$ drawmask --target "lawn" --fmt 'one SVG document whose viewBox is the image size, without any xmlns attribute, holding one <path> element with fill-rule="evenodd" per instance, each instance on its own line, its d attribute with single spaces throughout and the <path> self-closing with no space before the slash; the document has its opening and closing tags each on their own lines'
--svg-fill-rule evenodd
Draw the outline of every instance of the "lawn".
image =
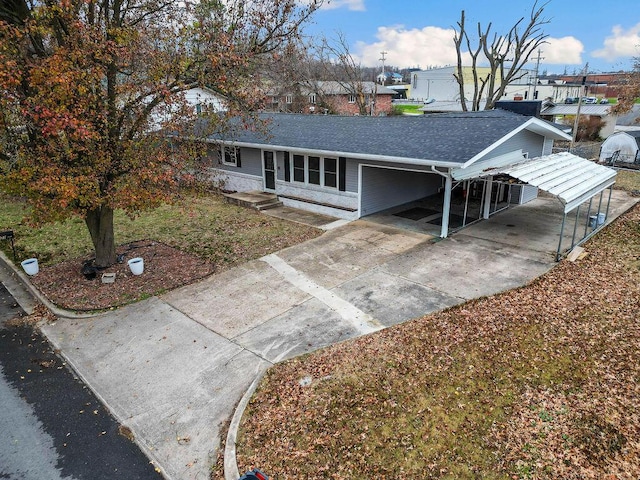
<svg viewBox="0 0 640 480">
<path fill-rule="evenodd" d="M 279 479 L 342 479 L 365 478 L 406 479 L 640 479 L 640 206 L 635 207 L 585 244 L 588 255 L 575 263 L 564 261 L 546 275 L 521 288 L 471 302 L 279 364 L 269 370 L 245 412 L 237 446 L 240 472 L 254 466 Z M 626 189 L 635 190 L 640 186 L 640 174 L 623 174 Z"/>
<path fill-rule="evenodd" d="M 144 239 L 152 239 L 167 244 L 211 262 L 220 270 L 264 255 L 315 236 L 321 233 L 316 229 L 288 222 L 262 214 L 253 210 L 226 204 L 220 196 L 212 194 L 187 198 L 183 203 L 173 206 L 167 205 L 142 214 L 133 221 L 122 212 L 116 212 L 115 225 L 116 244 L 121 244 Z M 22 220 L 28 211 L 22 202 L 5 197 L 0 197 L 0 230 L 13 229 L 18 260 L 36 255 L 42 265 L 53 265 L 69 259 L 88 255 L 92 250 L 91 240 L 84 222 L 78 218 L 61 223 L 50 224 L 35 228 Z M 8 242 L 0 242 L 0 248 L 12 259 L 12 253 Z"/>
<path fill-rule="evenodd" d="M 418 115 L 423 113 L 419 109 L 425 105 L 421 104 L 395 104 L 393 108 L 395 113 L 396 112 L 399 114 L 405 114 Z"/>
</svg>

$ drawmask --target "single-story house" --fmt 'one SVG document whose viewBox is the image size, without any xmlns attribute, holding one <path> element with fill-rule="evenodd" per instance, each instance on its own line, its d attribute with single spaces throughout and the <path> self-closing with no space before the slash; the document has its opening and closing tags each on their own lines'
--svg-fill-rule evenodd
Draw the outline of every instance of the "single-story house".
<svg viewBox="0 0 640 480">
<path fill-rule="evenodd" d="M 379 84 L 403 84 L 403 78 L 401 74 L 396 72 L 387 71 L 379 74 L 376 78 Z"/>
<path fill-rule="evenodd" d="M 557 196 L 564 205 L 565 214 L 611 186 L 616 181 L 614 170 L 568 153 L 551 155 L 554 140 L 571 140 L 569 136 L 547 121 L 502 110 L 417 116 L 366 117 L 281 114 L 261 114 L 268 123 L 268 136 L 254 129 L 239 129 L 233 134 L 219 134 L 208 137 L 212 167 L 224 177 L 226 190 L 273 192 L 286 205 L 352 220 L 424 198 L 431 198 L 438 217 L 441 237 L 471 221 L 481 220 L 512 204 L 524 203 L 536 197 L 539 187 Z M 477 209 L 475 216 L 471 216 L 472 207 Z"/>
<path fill-rule="evenodd" d="M 614 132 L 617 120 L 617 115 L 611 112 L 611 104 L 581 104 L 579 109 L 581 117 L 586 118 L 590 121 L 601 121 L 605 123 L 600 130 L 599 137 L 606 138 Z M 578 104 L 550 104 L 542 109 L 541 114 L 542 118 L 561 123 L 569 116 L 571 124 L 578 112 Z"/>
<path fill-rule="evenodd" d="M 380 115 L 386 115 L 391 113 L 393 109 L 392 100 L 397 94 L 396 90 L 370 81 L 355 82 L 345 81 L 309 81 L 307 82 L 300 82 L 288 87 L 275 86 L 266 92 L 267 101 L 264 107 L 264 111 L 275 112 L 321 114 L 329 112 L 340 115 L 360 115 L 360 104 L 366 106 L 367 114 Z"/>
</svg>

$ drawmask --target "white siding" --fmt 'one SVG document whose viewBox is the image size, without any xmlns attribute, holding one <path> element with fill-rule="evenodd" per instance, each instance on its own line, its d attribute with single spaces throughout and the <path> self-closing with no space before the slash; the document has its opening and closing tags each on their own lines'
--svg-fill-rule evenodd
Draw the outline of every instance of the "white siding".
<svg viewBox="0 0 640 480">
<path fill-rule="evenodd" d="M 263 191 L 263 178 L 259 176 L 248 175 L 236 172 L 226 170 L 214 169 L 214 180 L 222 182 L 221 187 L 229 191 L 233 191 L 242 192 L 256 190 Z"/>
<path fill-rule="evenodd" d="M 358 204 L 357 194 L 346 192 L 341 192 L 336 189 L 328 189 L 311 185 L 303 186 L 297 186 L 301 184 L 277 181 L 276 186 L 276 194 L 285 196 L 294 197 L 312 202 L 321 203 L 331 206 L 341 207 L 347 209 L 357 210 Z"/>
<path fill-rule="evenodd" d="M 349 220 L 355 220 L 358 218 L 357 211 L 350 211 L 334 208 L 324 205 L 320 205 L 281 197 L 280 199 L 284 205 L 289 207 L 321 214 L 335 217 L 340 219 Z"/>
</svg>

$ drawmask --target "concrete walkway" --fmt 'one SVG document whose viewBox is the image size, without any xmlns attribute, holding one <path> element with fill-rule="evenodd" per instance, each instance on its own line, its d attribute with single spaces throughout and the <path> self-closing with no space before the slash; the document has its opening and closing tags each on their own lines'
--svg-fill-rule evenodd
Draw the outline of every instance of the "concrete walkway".
<svg viewBox="0 0 640 480">
<path fill-rule="evenodd" d="M 89 319 L 60 318 L 56 323 L 43 326 L 46 334 L 121 421 L 132 429 L 138 442 L 169 479 L 209 479 L 209 469 L 220 449 L 221 433 L 242 396 L 254 379 L 272 364 L 341 341 L 351 339 L 471 299 L 523 285 L 553 267 L 561 215 L 557 200 L 541 198 L 468 228 L 446 240 L 438 241 L 429 235 L 360 220 L 335 228 L 312 240 L 151 299 Z M 614 191 L 610 220 L 632 206 L 638 199 Z"/>
</svg>

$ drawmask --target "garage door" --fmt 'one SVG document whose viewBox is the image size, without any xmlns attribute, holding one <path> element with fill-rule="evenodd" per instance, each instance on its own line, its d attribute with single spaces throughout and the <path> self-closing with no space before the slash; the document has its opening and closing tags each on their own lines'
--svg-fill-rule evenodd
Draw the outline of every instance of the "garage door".
<svg viewBox="0 0 640 480">
<path fill-rule="evenodd" d="M 441 177 L 435 174 L 370 166 L 362 166 L 361 173 L 362 177 L 361 181 L 362 189 L 360 197 L 360 216 L 366 216 L 399 205 L 423 198 L 436 193 L 441 183 Z"/>
</svg>

